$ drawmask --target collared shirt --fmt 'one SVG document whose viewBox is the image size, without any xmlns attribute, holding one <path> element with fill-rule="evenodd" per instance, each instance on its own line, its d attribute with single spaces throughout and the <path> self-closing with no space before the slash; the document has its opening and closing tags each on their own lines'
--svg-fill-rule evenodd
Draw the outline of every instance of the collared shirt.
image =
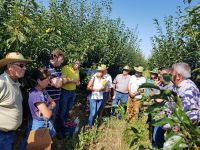
<svg viewBox="0 0 200 150">
<path fill-rule="evenodd" d="M 177 89 L 176 87 L 177 94 L 181 97 L 182 101 L 183 111 L 186 112 L 186 113 L 191 120 L 195 120 L 199 122 L 200 122 L 200 94 L 199 90 L 193 81 L 189 80 L 191 79 L 185 79 L 187 80 L 183 80 L 179 85 Z"/>
<path fill-rule="evenodd" d="M 134 75 L 132 75 L 130 79 L 130 83 L 129 81 L 130 86 L 130 90 L 132 93 L 136 93 L 140 85 L 141 85 L 146 82 L 146 81 L 145 77 L 141 76 L 143 77 L 137 77 Z M 141 95 L 137 95 L 136 97 L 135 95 L 135 99 L 141 99 L 142 96 Z"/>
<path fill-rule="evenodd" d="M 53 86 L 48 86 L 46 89 L 46 90 L 51 98 L 56 102 L 60 99 L 61 92 L 61 88 L 57 88 Z M 49 64 L 46 68 L 50 71 L 51 75 L 50 79 L 56 78 L 57 77 L 61 77 L 61 69 L 59 67 L 55 67 L 51 64 Z"/>
<path fill-rule="evenodd" d="M 1 76 L 0 74 L 0 131 L 10 131 L 15 130 L 21 125 L 22 121 L 22 111 L 23 113 L 22 106 L 22 96 L 20 88 L 20 83 L 18 82 L 14 82 L 5 71 Z"/>
<path fill-rule="evenodd" d="M 116 91 L 123 93 L 128 93 L 128 87 L 129 81 L 131 76 L 129 75 L 124 76 L 123 74 L 118 74 L 114 80 L 113 83 L 116 84 Z"/>
<path fill-rule="evenodd" d="M 73 65 L 67 65 L 69 66 L 64 66 L 61 71 L 62 71 L 62 75 L 68 79 L 69 80 L 77 80 L 81 79 L 79 77 L 79 70 L 74 70 L 72 66 Z M 71 91 L 76 89 L 76 83 L 67 83 L 62 86 L 63 89 Z"/>
</svg>

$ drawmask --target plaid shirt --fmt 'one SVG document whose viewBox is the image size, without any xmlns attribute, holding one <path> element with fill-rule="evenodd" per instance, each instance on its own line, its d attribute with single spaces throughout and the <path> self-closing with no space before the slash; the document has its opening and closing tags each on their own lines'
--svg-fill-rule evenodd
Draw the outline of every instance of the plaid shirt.
<svg viewBox="0 0 200 150">
<path fill-rule="evenodd" d="M 183 80 L 175 90 L 175 91 L 181 97 L 182 101 L 183 111 L 186 112 L 186 113 L 191 120 L 195 120 L 199 122 L 200 122 L 200 94 L 199 90 L 195 84 L 194 82 L 189 79 L 185 79 L 187 80 Z"/>
</svg>

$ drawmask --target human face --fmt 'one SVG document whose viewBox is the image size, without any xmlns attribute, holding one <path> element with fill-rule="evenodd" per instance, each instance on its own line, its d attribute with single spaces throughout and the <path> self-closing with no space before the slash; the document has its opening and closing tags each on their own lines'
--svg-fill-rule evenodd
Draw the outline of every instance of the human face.
<svg viewBox="0 0 200 150">
<path fill-rule="evenodd" d="M 38 79 L 38 81 L 37 81 L 39 86 L 40 86 L 41 89 L 45 89 L 48 85 L 50 82 L 50 77 L 47 78 L 42 80 Z"/>
<path fill-rule="evenodd" d="M 177 87 L 179 84 L 182 80 L 182 79 L 181 75 L 177 73 L 173 68 L 171 72 L 172 77 L 172 81 Z"/>
<path fill-rule="evenodd" d="M 81 62 L 77 61 L 73 64 L 73 69 L 76 70 L 78 70 L 80 65 L 80 63 Z"/>
<path fill-rule="evenodd" d="M 16 79 L 23 78 L 26 70 L 26 67 L 25 63 L 15 62 L 17 63 L 13 63 L 8 66 L 10 72 L 13 79 Z"/>
<path fill-rule="evenodd" d="M 151 74 L 151 79 L 153 80 L 157 80 L 158 78 L 159 77 L 153 74 Z"/>
<path fill-rule="evenodd" d="M 57 67 L 61 66 L 61 65 L 64 61 L 64 57 L 62 56 L 57 56 L 59 57 L 55 57 L 55 67 Z"/>
<path fill-rule="evenodd" d="M 123 75 L 128 75 L 129 71 L 130 70 L 123 70 Z"/>
<path fill-rule="evenodd" d="M 104 74 L 103 71 L 97 71 L 96 76 L 99 77 L 103 77 Z"/>
</svg>

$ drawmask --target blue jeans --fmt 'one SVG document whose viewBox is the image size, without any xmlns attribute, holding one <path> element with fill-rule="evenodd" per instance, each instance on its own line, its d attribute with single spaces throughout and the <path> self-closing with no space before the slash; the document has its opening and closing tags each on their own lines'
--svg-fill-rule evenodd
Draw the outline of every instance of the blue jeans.
<svg viewBox="0 0 200 150">
<path fill-rule="evenodd" d="M 88 122 L 89 126 L 92 126 L 93 125 L 96 118 L 98 112 L 102 104 L 102 101 L 104 100 L 98 100 L 90 99 L 90 112 Z"/>
<path fill-rule="evenodd" d="M 16 136 L 16 135 L 15 131 L 3 132 L 5 131 L 0 131 L 0 150 L 13 150 L 13 146 Z"/>
<path fill-rule="evenodd" d="M 75 98 L 76 98 L 76 94 L 75 91 L 69 91 L 62 89 L 60 103 L 60 118 L 62 122 L 63 125 L 66 120 L 67 120 L 68 116 L 70 110 L 74 104 Z"/>
<path fill-rule="evenodd" d="M 103 109 L 105 105 L 108 100 L 109 96 L 109 92 L 103 92 L 103 99 L 101 107 L 101 109 Z"/>
<path fill-rule="evenodd" d="M 119 101 L 120 101 L 121 104 L 126 104 L 128 99 L 128 93 L 123 93 L 116 91 L 115 96 L 114 100 L 113 98 L 112 106 L 117 105 L 118 105 Z M 113 106 L 111 114 L 112 115 L 116 114 L 115 113 L 115 109 Z"/>
<path fill-rule="evenodd" d="M 31 130 L 36 130 L 41 128 L 45 128 L 46 126 L 46 121 L 41 121 L 34 119 L 33 118 L 32 123 Z M 50 136 L 53 137 L 56 135 L 56 132 L 53 126 L 52 121 L 49 120 L 47 124 L 47 128 L 49 129 Z"/>
<path fill-rule="evenodd" d="M 163 145 L 165 141 L 164 140 L 164 136 L 165 130 L 161 129 L 163 128 L 159 126 L 155 126 L 153 132 L 153 141 L 156 147 L 159 148 L 163 148 Z"/>
<path fill-rule="evenodd" d="M 59 99 L 56 103 L 56 105 L 54 109 L 53 110 L 52 119 L 54 124 L 55 124 L 56 118 L 56 117 L 59 113 Z"/>
</svg>

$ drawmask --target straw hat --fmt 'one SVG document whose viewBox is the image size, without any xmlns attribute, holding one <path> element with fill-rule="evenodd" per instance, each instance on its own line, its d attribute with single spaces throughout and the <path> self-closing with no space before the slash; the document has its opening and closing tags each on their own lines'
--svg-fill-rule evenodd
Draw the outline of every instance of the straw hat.
<svg viewBox="0 0 200 150">
<path fill-rule="evenodd" d="M 105 68 L 101 66 L 98 66 L 97 69 L 97 71 L 105 71 Z"/>
<path fill-rule="evenodd" d="M 0 62 L 0 67 L 3 67 L 10 63 L 18 62 L 22 62 L 26 63 L 27 62 L 31 62 L 32 60 L 25 59 L 23 55 L 21 53 L 17 52 L 12 52 L 8 53 L 5 57 L 6 58 L 1 59 Z"/>
<path fill-rule="evenodd" d="M 99 65 L 103 68 L 105 69 L 103 70 L 107 70 L 109 68 L 104 64 Z"/>
<path fill-rule="evenodd" d="M 126 65 L 126 66 L 123 67 L 123 70 L 130 70 L 130 67 Z"/>
<path fill-rule="evenodd" d="M 138 72 L 142 73 L 144 69 L 142 66 L 137 66 L 139 67 L 134 67 L 134 70 Z"/>
</svg>

